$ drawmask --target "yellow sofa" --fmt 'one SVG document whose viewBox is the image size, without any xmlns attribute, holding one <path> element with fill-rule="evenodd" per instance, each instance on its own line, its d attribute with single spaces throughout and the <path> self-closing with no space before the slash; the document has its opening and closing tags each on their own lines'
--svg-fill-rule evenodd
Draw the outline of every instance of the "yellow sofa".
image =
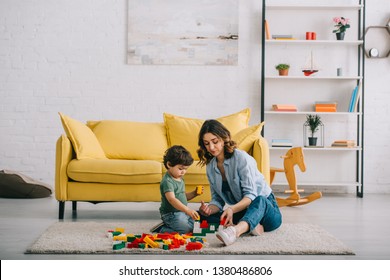
<svg viewBox="0 0 390 280">
<path fill-rule="evenodd" d="M 85 124 L 60 113 L 61 120 L 66 134 L 60 136 L 56 145 L 55 196 L 59 203 L 59 220 L 64 218 L 65 201 L 72 201 L 73 211 L 76 211 L 77 201 L 83 201 L 95 203 L 102 202 L 137 202 L 160 201 L 159 184 L 166 170 L 162 162 L 164 153 L 169 146 L 177 144 L 186 147 L 191 153 L 195 160 L 194 164 L 189 168 L 184 178 L 187 190 L 192 190 L 199 185 L 204 185 L 205 193 L 191 202 L 210 201 L 210 191 L 205 169 L 197 165 L 198 157 L 196 153 L 198 136 L 203 120 L 187 118 L 164 113 L 164 122 L 156 123 L 107 120 L 97 121 L 89 121 Z M 259 169 L 265 176 L 268 183 L 270 173 L 268 144 L 260 134 L 263 124 L 249 126 L 250 110 L 245 109 L 237 113 L 217 119 L 223 123 L 231 132 L 233 139 L 237 142 L 240 149 L 245 150 L 255 158 Z"/>
</svg>

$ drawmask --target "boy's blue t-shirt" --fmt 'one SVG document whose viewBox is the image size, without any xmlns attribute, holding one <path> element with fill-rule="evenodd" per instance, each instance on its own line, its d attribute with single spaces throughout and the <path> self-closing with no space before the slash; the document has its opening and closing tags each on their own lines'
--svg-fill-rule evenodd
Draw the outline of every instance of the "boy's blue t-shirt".
<svg viewBox="0 0 390 280">
<path fill-rule="evenodd" d="M 178 181 L 174 179 L 167 173 L 166 172 L 160 184 L 161 202 L 160 210 L 160 214 L 164 214 L 172 212 L 176 212 L 180 211 L 178 210 L 171 205 L 166 198 L 165 195 L 166 192 L 173 192 L 176 198 L 180 201 L 185 205 L 187 205 L 188 204 L 185 191 L 185 184 L 183 179 L 179 181 Z"/>
</svg>

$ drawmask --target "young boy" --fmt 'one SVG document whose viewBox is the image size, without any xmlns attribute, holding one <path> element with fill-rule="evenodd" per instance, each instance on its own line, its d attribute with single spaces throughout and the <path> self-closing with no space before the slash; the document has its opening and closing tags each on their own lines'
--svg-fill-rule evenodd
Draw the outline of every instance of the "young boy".
<svg viewBox="0 0 390 280">
<path fill-rule="evenodd" d="M 163 160 L 167 171 L 160 184 L 161 200 L 160 213 L 163 223 L 158 227 L 151 230 L 151 231 L 163 233 L 166 232 L 177 232 L 182 234 L 185 233 L 192 232 L 195 219 L 199 219 L 198 211 L 190 209 L 187 205 L 187 201 L 192 199 L 197 196 L 197 189 L 191 192 L 185 192 L 185 184 L 183 178 L 187 170 L 194 160 L 189 152 L 184 147 L 176 145 L 168 149 L 165 153 Z"/>
</svg>

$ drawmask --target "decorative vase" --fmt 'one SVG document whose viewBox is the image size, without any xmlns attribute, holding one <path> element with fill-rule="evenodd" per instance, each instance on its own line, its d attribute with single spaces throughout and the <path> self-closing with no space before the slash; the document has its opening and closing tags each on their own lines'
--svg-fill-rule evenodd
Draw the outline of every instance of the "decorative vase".
<svg viewBox="0 0 390 280">
<path fill-rule="evenodd" d="M 339 32 L 341 33 L 336 33 L 336 36 L 337 40 L 344 40 L 345 32 Z"/>
</svg>

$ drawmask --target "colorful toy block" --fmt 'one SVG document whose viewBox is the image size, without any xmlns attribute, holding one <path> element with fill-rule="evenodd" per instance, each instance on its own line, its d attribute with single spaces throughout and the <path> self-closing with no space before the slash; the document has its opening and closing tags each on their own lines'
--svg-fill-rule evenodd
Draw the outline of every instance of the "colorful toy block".
<svg viewBox="0 0 390 280">
<path fill-rule="evenodd" d="M 141 235 L 130 234 L 126 234 L 124 228 L 117 228 L 114 230 L 110 230 L 106 233 L 108 238 L 112 239 L 113 243 L 113 250 L 119 250 L 124 248 L 131 249 L 138 248 L 143 249 L 152 248 L 150 249 L 172 250 L 181 248 L 183 245 L 186 250 L 199 250 L 205 246 L 206 242 L 204 238 L 193 236 L 193 234 L 164 233 L 154 234 L 150 234 L 144 233 Z M 208 228 L 203 230 L 209 230 Z"/>
<path fill-rule="evenodd" d="M 186 250 L 190 250 L 188 251 L 195 250 L 200 250 L 203 246 L 203 244 L 199 242 L 191 242 L 186 245 Z"/>
<path fill-rule="evenodd" d="M 120 242 L 118 243 L 114 243 L 113 246 L 113 250 L 118 250 L 126 247 L 126 243 L 124 242 Z"/>
<path fill-rule="evenodd" d="M 117 232 L 119 232 L 124 233 L 125 229 L 123 228 L 119 228 L 119 227 L 114 230 Z"/>
<path fill-rule="evenodd" d="M 199 187 L 198 185 L 196 191 L 197 195 L 199 195 L 203 194 L 203 186 L 199 185 Z"/>
<path fill-rule="evenodd" d="M 153 248 L 157 248 L 160 246 L 155 242 L 148 236 L 147 235 L 144 239 L 144 242 L 149 245 L 151 245 L 149 246 Z"/>
</svg>

